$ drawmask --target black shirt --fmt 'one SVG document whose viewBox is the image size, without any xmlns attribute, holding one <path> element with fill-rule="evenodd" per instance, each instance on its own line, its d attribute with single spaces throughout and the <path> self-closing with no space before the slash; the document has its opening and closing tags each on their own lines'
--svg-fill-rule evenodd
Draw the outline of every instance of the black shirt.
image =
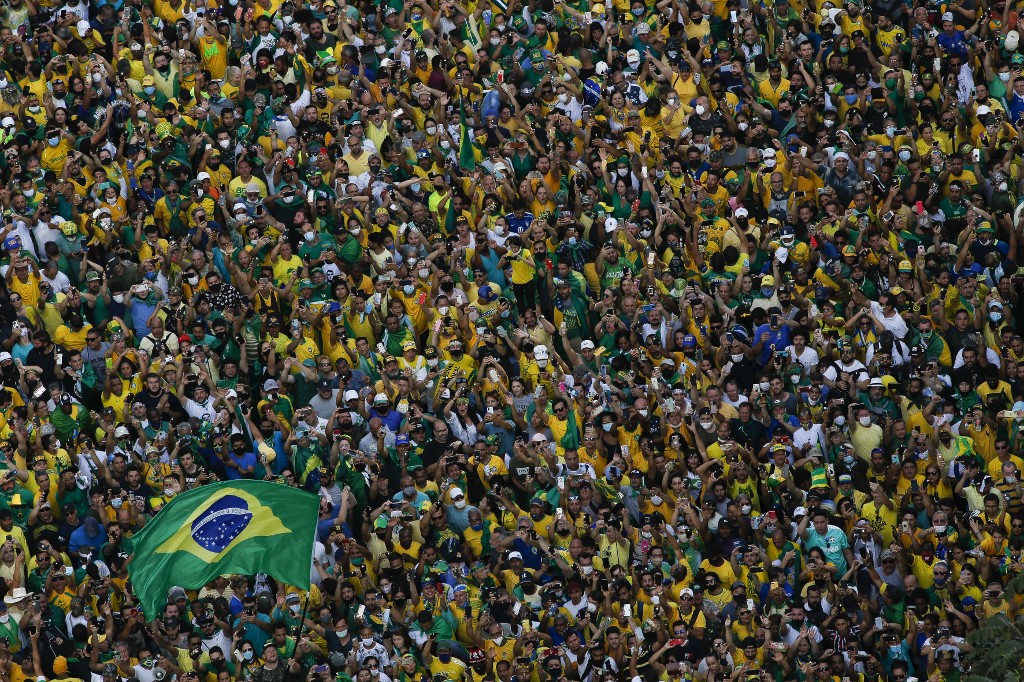
<svg viewBox="0 0 1024 682">
<path fill-rule="evenodd" d="M 33 348 L 27 355 L 25 364 L 29 366 L 36 366 L 40 368 L 42 372 L 40 378 L 45 387 L 52 383 L 58 381 L 55 373 L 56 365 L 56 347 L 51 343 L 48 350 L 42 350 L 38 348 Z"/>
</svg>

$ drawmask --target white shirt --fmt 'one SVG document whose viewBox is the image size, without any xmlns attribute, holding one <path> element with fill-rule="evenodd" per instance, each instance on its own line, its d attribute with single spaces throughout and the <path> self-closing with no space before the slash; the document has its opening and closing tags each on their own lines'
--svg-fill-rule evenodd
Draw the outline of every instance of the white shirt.
<svg viewBox="0 0 1024 682">
<path fill-rule="evenodd" d="M 798 362 L 803 366 L 805 371 L 809 373 L 819 364 L 820 358 L 817 352 L 812 348 L 808 346 L 804 346 L 804 350 L 799 356 L 796 352 L 795 347 L 791 345 L 786 349 L 792 359 Z"/>
<path fill-rule="evenodd" d="M 822 452 L 826 451 L 825 441 L 820 424 L 812 423 L 809 429 L 806 429 L 802 426 L 793 433 L 793 444 L 794 448 L 797 452 L 801 451 L 804 444 L 810 444 L 812 448 L 816 447 L 820 448 Z"/>
<path fill-rule="evenodd" d="M 216 417 L 216 412 L 213 407 L 213 401 L 210 397 L 205 402 L 201 404 L 191 399 L 186 400 L 185 408 L 190 417 L 195 417 L 201 420 L 205 419 L 212 422 Z"/>
<path fill-rule="evenodd" d="M 873 314 L 883 325 L 887 329 L 893 332 L 894 336 L 899 339 L 904 338 L 908 332 L 908 327 L 900 314 L 894 310 L 892 316 L 888 317 L 884 315 L 882 307 L 877 301 L 871 301 L 871 309 Z"/>
<path fill-rule="evenodd" d="M 62 272 L 58 271 L 57 275 L 53 279 L 47 278 L 44 274 L 40 274 L 41 279 L 49 283 L 53 291 L 66 295 L 72 286 L 69 278 Z"/>
</svg>

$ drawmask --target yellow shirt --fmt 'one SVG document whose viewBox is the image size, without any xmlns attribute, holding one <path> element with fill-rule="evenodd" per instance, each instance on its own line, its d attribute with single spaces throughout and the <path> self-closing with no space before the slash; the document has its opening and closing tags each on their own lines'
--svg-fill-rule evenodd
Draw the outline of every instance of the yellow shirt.
<svg viewBox="0 0 1024 682">
<path fill-rule="evenodd" d="M 293 254 L 291 258 L 287 260 L 280 258 L 273 266 L 273 271 L 276 285 L 283 285 L 295 277 L 303 265 L 302 261 L 297 255 Z"/>
</svg>

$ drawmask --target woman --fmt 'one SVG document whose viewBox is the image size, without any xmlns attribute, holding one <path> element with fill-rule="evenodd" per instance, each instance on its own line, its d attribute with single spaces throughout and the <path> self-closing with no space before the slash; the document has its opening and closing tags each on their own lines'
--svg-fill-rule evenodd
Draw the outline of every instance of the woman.
<svg viewBox="0 0 1024 682">
<path fill-rule="evenodd" d="M 22 548 L 11 539 L 7 539 L 0 548 L 0 576 L 3 580 L 5 587 L 5 594 L 25 584 L 25 563 Z"/>
<path fill-rule="evenodd" d="M 32 330 L 28 324 L 28 320 L 34 318 L 34 312 L 24 307 L 23 301 L 19 295 L 13 292 L 9 295 L 11 302 L 15 307 L 18 320 L 12 323 L 10 336 L 4 341 L 3 346 L 11 355 L 17 364 L 25 365 L 29 352 L 34 348 L 31 334 Z"/>
<path fill-rule="evenodd" d="M 442 411 L 445 420 L 451 430 L 452 436 L 464 444 L 474 444 L 478 439 L 478 425 L 481 424 L 480 415 L 470 407 L 469 398 L 463 395 L 464 390 L 460 388 L 452 393 L 452 397 L 447 402 Z"/>
</svg>

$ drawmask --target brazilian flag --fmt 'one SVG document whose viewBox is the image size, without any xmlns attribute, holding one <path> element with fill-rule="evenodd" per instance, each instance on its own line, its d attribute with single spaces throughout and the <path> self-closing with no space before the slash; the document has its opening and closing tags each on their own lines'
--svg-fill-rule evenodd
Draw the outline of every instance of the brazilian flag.
<svg viewBox="0 0 1024 682">
<path fill-rule="evenodd" d="M 476 162 L 473 141 L 468 127 L 464 100 L 460 97 L 460 128 L 459 151 L 458 166 L 461 171 L 468 172 L 475 170 L 476 166 Z"/>
<path fill-rule="evenodd" d="M 135 551 L 129 566 L 130 578 L 148 621 L 162 611 L 170 587 L 200 588 L 219 575 L 266 573 L 280 581 L 304 590 L 310 587 L 310 567 L 319 509 L 319 498 L 315 494 L 268 481 L 238 480 L 199 487 L 174 497 L 133 539 Z"/>
</svg>

